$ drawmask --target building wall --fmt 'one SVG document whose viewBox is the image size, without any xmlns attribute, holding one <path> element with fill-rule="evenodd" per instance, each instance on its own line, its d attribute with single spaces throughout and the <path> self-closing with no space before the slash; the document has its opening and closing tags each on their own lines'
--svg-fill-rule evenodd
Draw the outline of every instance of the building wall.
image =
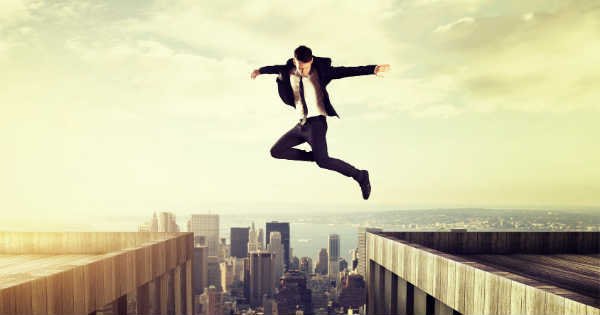
<svg viewBox="0 0 600 315">
<path fill-rule="evenodd" d="M 367 270 L 368 314 L 420 313 L 445 314 L 456 311 L 461 314 L 594 314 L 600 312 L 598 308 L 575 301 L 572 295 L 559 288 L 551 290 L 547 284 L 475 263 L 462 256 L 454 256 L 436 250 L 400 240 L 388 238 L 386 233 L 379 234 L 367 233 Z M 539 244 L 544 244 L 543 237 L 560 238 L 566 235 L 537 234 L 533 233 L 528 236 L 519 235 L 522 244 L 527 244 L 529 236 Z M 468 248 L 469 243 L 465 243 L 461 250 L 473 252 L 478 248 L 482 250 L 489 250 L 500 245 L 480 246 L 478 242 L 472 242 L 473 248 Z M 427 242 L 447 238 L 440 244 L 451 245 L 447 241 L 453 234 L 429 234 L 432 238 L 422 240 Z M 539 250 L 527 245 L 514 245 L 524 249 Z M 464 235 L 466 239 L 478 240 L 477 234 L 474 238 Z M 588 237 L 593 240 L 596 236 L 589 235 L 581 237 Z M 497 239 L 499 235 L 491 236 Z"/>
<path fill-rule="evenodd" d="M 366 232 L 370 232 L 374 233 L 383 231 L 382 229 L 376 228 L 359 228 L 358 235 L 358 273 L 365 277 L 366 277 L 366 264 L 367 260 L 366 255 L 367 257 L 366 246 Z"/>
<path fill-rule="evenodd" d="M 259 251 L 249 253 L 249 279 L 250 277 L 249 285 L 250 305 L 254 306 L 258 306 L 262 305 L 262 299 L 264 294 L 271 295 L 274 293 L 274 266 L 272 256 L 272 254 L 268 252 Z"/>
<path fill-rule="evenodd" d="M 270 233 L 273 231 L 279 231 L 281 234 L 281 241 L 283 245 L 284 249 L 284 258 L 283 256 L 284 264 L 284 268 L 287 272 L 290 264 L 290 226 L 288 222 L 279 222 L 275 221 L 273 222 L 266 222 L 266 244 L 268 245 L 270 241 Z"/>
<path fill-rule="evenodd" d="M 205 288 L 208 287 L 208 264 L 207 266 L 208 258 L 208 246 L 196 246 L 194 249 L 194 273 L 193 277 L 194 285 L 194 295 L 198 295 L 202 294 Z"/>
<path fill-rule="evenodd" d="M 248 253 L 249 232 L 249 228 L 245 227 L 232 227 L 230 233 L 231 256 L 239 258 L 243 258 L 247 257 Z"/>
<path fill-rule="evenodd" d="M 203 236 L 208 247 L 208 256 L 220 256 L 219 237 L 219 216 L 214 214 L 193 214 L 188 221 L 188 232 L 193 232 L 195 236 Z"/>
</svg>

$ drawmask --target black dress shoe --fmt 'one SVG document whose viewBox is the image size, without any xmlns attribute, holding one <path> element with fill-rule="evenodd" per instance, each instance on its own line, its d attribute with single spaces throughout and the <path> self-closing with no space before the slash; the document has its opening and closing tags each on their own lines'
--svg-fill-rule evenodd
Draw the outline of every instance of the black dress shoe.
<svg viewBox="0 0 600 315">
<path fill-rule="evenodd" d="M 362 178 L 359 182 L 361 188 L 363 199 L 366 200 L 369 198 L 371 190 L 371 186 L 370 184 L 368 171 L 364 170 L 360 172 L 362 173 Z"/>
</svg>

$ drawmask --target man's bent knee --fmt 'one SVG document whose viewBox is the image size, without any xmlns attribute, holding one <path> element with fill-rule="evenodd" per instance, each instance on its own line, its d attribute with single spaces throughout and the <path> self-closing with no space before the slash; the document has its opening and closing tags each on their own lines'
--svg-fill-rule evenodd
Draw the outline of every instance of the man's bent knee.
<svg viewBox="0 0 600 315">
<path fill-rule="evenodd" d="M 273 158 L 282 158 L 281 153 L 281 151 L 277 149 L 275 148 L 277 147 L 273 147 L 270 149 L 270 153 Z"/>
<path fill-rule="evenodd" d="M 316 159 L 316 164 L 321 168 L 327 168 L 329 164 L 330 160 L 328 156 L 327 158 L 322 158 Z"/>
</svg>

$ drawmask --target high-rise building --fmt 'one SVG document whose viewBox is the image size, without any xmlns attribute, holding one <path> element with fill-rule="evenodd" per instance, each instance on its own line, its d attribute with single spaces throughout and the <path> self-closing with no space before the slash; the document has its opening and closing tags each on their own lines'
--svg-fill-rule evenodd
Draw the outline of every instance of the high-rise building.
<svg viewBox="0 0 600 315">
<path fill-rule="evenodd" d="M 262 250 L 262 247 L 258 240 L 258 234 L 253 221 L 251 225 L 249 232 L 248 251 L 248 253 L 256 251 Z"/>
<path fill-rule="evenodd" d="M 176 215 L 170 212 L 159 212 L 157 216 L 157 226 L 158 232 L 178 232 L 179 228 L 176 223 Z M 154 217 L 153 220 L 154 222 Z"/>
<path fill-rule="evenodd" d="M 292 271 L 290 270 L 298 271 L 300 267 L 300 259 L 296 256 L 292 256 L 290 260 L 290 263 L 288 269 L 288 270 Z"/>
<path fill-rule="evenodd" d="M 358 266 L 358 249 L 352 249 L 351 252 L 351 260 L 350 271 L 352 271 L 357 272 Z"/>
<path fill-rule="evenodd" d="M 362 275 L 364 279 L 366 276 L 366 236 L 365 236 L 367 232 L 371 233 L 375 233 L 382 232 L 382 229 L 376 228 L 363 227 L 358 229 L 358 273 Z"/>
<path fill-rule="evenodd" d="M 262 249 L 266 249 L 265 238 L 264 234 L 264 230 L 261 228 L 258 229 L 257 240 L 259 244 L 259 248 Z"/>
<path fill-rule="evenodd" d="M 328 274 L 328 256 L 327 249 L 323 248 L 322 247 L 319 253 L 319 254 L 317 263 L 315 267 L 315 273 L 321 274 L 324 275 Z"/>
<path fill-rule="evenodd" d="M 201 314 L 212 315 L 223 315 L 223 308 L 224 304 L 223 299 L 223 292 L 214 286 L 210 286 L 200 297 L 200 302 L 202 307 Z"/>
<path fill-rule="evenodd" d="M 274 292 L 274 283 L 273 279 L 274 275 L 273 256 L 270 252 L 264 251 L 249 252 L 249 294 L 250 296 L 249 301 L 251 306 L 253 307 L 262 306 L 263 296 L 272 296 Z"/>
<path fill-rule="evenodd" d="M 586 273 L 593 268 L 597 271 L 600 264 L 600 232 L 506 232 L 502 231 L 470 232 L 399 231 L 401 232 L 367 233 L 367 314 L 600 314 L 598 277 L 590 278 Z"/>
<path fill-rule="evenodd" d="M 328 260 L 328 274 L 330 279 L 336 279 L 339 271 L 340 245 L 340 239 L 338 234 L 330 234 L 329 237 Z"/>
<path fill-rule="evenodd" d="M 226 238 L 222 238 L 220 239 L 219 248 L 219 261 L 221 262 L 228 258 L 230 255 L 230 247 L 226 242 Z"/>
<path fill-rule="evenodd" d="M 207 267 L 207 281 L 209 286 L 213 285 L 214 286 L 219 290 L 223 290 L 221 284 L 221 272 L 219 258 L 216 256 L 208 256 Z"/>
<path fill-rule="evenodd" d="M 193 274 L 194 290 L 193 295 L 200 295 L 208 285 L 208 247 L 196 245 L 194 248 L 193 270 Z"/>
<path fill-rule="evenodd" d="M 159 214 L 163 220 L 160 232 L 179 232 L 179 226 L 175 222 L 175 215 L 171 213 L 165 212 L 160 212 Z M 138 226 L 138 232 L 159 232 L 159 222 L 156 211 L 153 214 L 153 218 L 149 221 L 143 223 Z"/>
<path fill-rule="evenodd" d="M 345 274 L 341 281 L 340 288 L 341 288 L 340 293 L 337 300 L 339 305 L 344 308 L 344 313 L 348 313 L 348 310 L 352 310 L 356 315 L 361 307 L 363 307 L 366 303 L 366 285 L 364 280 L 362 276 L 358 274 Z"/>
<path fill-rule="evenodd" d="M 346 269 L 348 269 L 348 264 L 346 260 L 342 258 L 340 258 L 339 261 L 339 267 L 338 267 L 340 271 L 342 271 Z"/>
<path fill-rule="evenodd" d="M 247 257 L 248 253 L 249 233 L 249 227 L 232 227 L 231 230 L 230 235 L 231 257 L 243 258 Z"/>
<path fill-rule="evenodd" d="M 312 314 L 312 305 L 311 290 L 307 288 L 307 284 L 306 275 L 299 271 L 290 271 L 285 273 L 281 280 L 281 283 L 279 287 L 279 291 L 275 298 L 277 302 L 277 307 L 279 314 L 284 315 L 291 314 L 297 314 L 296 311 L 303 311 L 304 314 Z"/>
<path fill-rule="evenodd" d="M 199 236 L 203 236 L 205 240 L 208 247 L 208 256 L 220 256 L 219 243 L 219 216 L 215 214 L 193 214 L 187 222 L 187 226 L 188 232 L 193 232 L 195 237 Z"/>
<path fill-rule="evenodd" d="M 270 239 L 270 232 L 277 231 L 281 233 L 281 238 L 284 249 L 284 267 L 286 271 L 289 269 L 290 259 L 290 226 L 288 222 L 280 222 L 275 221 L 271 222 L 266 222 L 266 241 L 268 246 Z"/>
<path fill-rule="evenodd" d="M 300 260 L 300 271 L 304 272 L 307 275 L 313 273 L 313 266 L 312 259 L 309 257 L 302 257 Z"/>
<path fill-rule="evenodd" d="M 234 277 L 234 264 L 232 260 L 228 259 L 224 261 L 223 260 L 220 264 L 221 282 L 221 287 L 223 292 L 229 292 L 233 283 Z"/>
<path fill-rule="evenodd" d="M 281 236 L 280 232 L 275 231 L 270 233 L 270 239 L 267 250 L 273 254 L 274 266 L 274 286 L 277 286 L 282 275 L 284 271 L 284 265 L 283 261 L 284 249 L 281 240 Z"/>
</svg>

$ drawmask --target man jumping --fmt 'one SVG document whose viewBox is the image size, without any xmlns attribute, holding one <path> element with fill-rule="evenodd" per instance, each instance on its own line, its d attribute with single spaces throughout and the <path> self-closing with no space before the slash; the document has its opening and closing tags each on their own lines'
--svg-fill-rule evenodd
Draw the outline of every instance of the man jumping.
<svg viewBox="0 0 600 315">
<path fill-rule="evenodd" d="M 339 159 L 333 158 L 328 155 L 326 139 L 327 125 L 326 116 L 339 116 L 330 102 L 326 87 L 332 80 L 353 76 L 373 74 L 381 77 L 380 73 L 390 70 L 389 64 L 351 67 L 331 67 L 331 58 L 313 56 L 311 49 L 305 46 L 299 46 L 294 51 L 294 58 L 290 58 L 285 65 L 266 66 L 255 70 L 250 74 L 252 79 L 261 74 L 278 74 L 277 81 L 279 95 L 284 103 L 296 108 L 301 120 L 274 144 L 270 151 L 273 158 L 304 161 L 315 161 L 319 167 L 335 171 L 354 179 L 359 183 L 362 193 L 363 199 L 368 199 L 371 191 L 368 171 L 357 169 L 353 166 Z M 307 141 L 312 149 L 311 153 L 294 147 Z"/>
</svg>

